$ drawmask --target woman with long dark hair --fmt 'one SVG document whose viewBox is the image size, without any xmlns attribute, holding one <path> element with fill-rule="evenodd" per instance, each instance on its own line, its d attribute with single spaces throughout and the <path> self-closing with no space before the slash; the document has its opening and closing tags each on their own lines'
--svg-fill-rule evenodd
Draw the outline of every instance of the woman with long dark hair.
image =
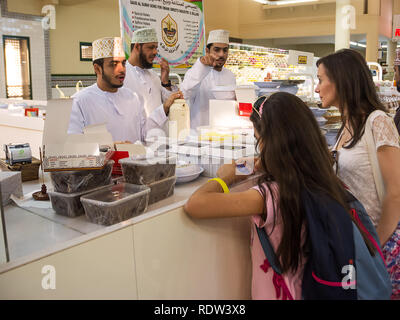
<svg viewBox="0 0 400 320">
<path fill-rule="evenodd" d="M 319 83 L 315 90 L 320 96 L 323 107 L 337 106 L 341 114 L 342 125 L 337 136 L 337 141 L 333 149 L 336 159 L 336 168 L 339 178 L 344 182 L 363 205 L 375 226 L 383 248 L 387 266 L 393 285 L 392 299 L 400 299 L 400 161 L 400 153 L 399 136 L 392 118 L 386 114 L 385 108 L 379 100 L 369 68 L 364 58 L 356 50 L 344 49 L 319 59 L 317 63 Z M 370 147 L 374 142 L 374 148 Z"/>
<path fill-rule="evenodd" d="M 316 120 L 309 108 L 301 99 L 288 93 L 278 92 L 268 98 L 262 97 L 257 100 L 250 118 L 253 123 L 260 156 L 259 165 L 262 175 L 256 187 L 244 192 L 232 193 L 224 193 L 230 185 L 247 176 L 236 175 L 236 164 L 224 164 L 218 171 L 219 180 L 211 180 L 195 192 L 185 205 L 185 210 L 191 217 L 202 218 L 244 216 L 251 216 L 252 224 L 252 299 L 278 299 L 272 280 L 272 271 L 260 268 L 266 258 L 255 230 L 255 224 L 264 228 L 269 235 L 282 271 L 286 293 L 290 292 L 290 298 L 302 299 L 302 276 L 309 248 L 307 237 L 308 231 L 305 212 L 301 197 L 303 190 L 325 195 L 336 201 L 345 208 L 347 208 L 344 191 L 341 183 L 333 171 L 331 157 L 325 139 L 322 135 Z"/>
</svg>

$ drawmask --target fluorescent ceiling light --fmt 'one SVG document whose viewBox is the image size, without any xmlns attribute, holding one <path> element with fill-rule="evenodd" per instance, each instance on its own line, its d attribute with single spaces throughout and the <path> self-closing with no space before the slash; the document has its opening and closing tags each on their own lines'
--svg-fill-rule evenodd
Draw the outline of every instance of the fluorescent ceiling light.
<svg viewBox="0 0 400 320">
<path fill-rule="evenodd" d="M 294 4 L 310 2 L 316 2 L 320 0 L 286 0 L 278 1 L 260 0 L 253 0 L 255 1 L 263 4 L 270 5 L 283 5 Z"/>
<path fill-rule="evenodd" d="M 350 41 L 350 45 L 357 46 L 361 47 L 366 48 L 366 45 L 361 43 Z"/>
</svg>

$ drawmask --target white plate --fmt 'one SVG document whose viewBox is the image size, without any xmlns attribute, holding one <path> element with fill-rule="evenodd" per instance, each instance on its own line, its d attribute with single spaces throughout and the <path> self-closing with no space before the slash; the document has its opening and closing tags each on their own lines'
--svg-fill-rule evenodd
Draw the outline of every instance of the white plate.
<svg viewBox="0 0 400 320">
<path fill-rule="evenodd" d="M 282 82 L 280 81 L 271 81 L 267 82 L 254 82 L 255 85 L 260 88 L 276 88 L 280 86 Z"/>
<path fill-rule="evenodd" d="M 315 117 L 321 117 L 327 112 L 325 111 L 327 110 L 313 107 L 310 107 L 310 108 L 313 113 Z"/>
<path fill-rule="evenodd" d="M 202 167 L 199 167 L 199 171 L 188 175 L 182 175 L 180 176 L 176 175 L 177 181 L 176 179 L 176 183 L 183 183 L 192 181 L 198 178 L 200 175 L 204 170 Z"/>
<path fill-rule="evenodd" d="M 196 173 L 200 170 L 200 166 L 199 166 L 196 164 L 181 160 L 178 160 L 177 164 L 176 165 L 176 176 L 184 176 L 191 175 Z"/>
<path fill-rule="evenodd" d="M 295 95 L 298 91 L 298 87 L 294 85 L 293 86 L 287 85 L 289 86 L 285 86 L 281 85 L 279 89 L 279 91 L 284 92 L 285 92 Z"/>
<path fill-rule="evenodd" d="M 323 126 L 328 120 L 323 117 L 320 117 L 316 118 L 317 121 L 318 122 L 319 126 Z"/>
</svg>

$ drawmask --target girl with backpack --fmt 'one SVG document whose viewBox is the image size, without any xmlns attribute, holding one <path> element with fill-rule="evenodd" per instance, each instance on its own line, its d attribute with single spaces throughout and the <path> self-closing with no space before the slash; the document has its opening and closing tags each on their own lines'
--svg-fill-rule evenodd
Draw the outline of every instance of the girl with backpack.
<svg viewBox="0 0 400 320">
<path fill-rule="evenodd" d="M 315 90 L 320 96 L 323 107 L 337 106 L 341 114 L 342 125 L 337 136 L 337 141 L 333 149 L 338 177 L 344 182 L 359 201 L 363 204 L 375 227 L 382 245 L 383 253 L 392 283 L 392 299 L 400 299 L 400 154 L 399 135 L 392 118 L 386 114 L 385 108 L 380 101 L 377 95 L 371 73 L 365 60 L 356 50 L 344 49 L 317 60 L 319 83 Z"/>
<path fill-rule="evenodd" d="M 302 291 L 303 273 L 310 249 L 308 224 L 302 197 L 304 190 L 327 196 L 342 207 L 347 208 L 346 197 L 343 187 L 332 168 L 332 160 L 325 139 L 311 110 L 301 99 L 288 93 L 278 92 L 268 98 L 262 97 L 255 102 L 251 116 L 260 157 L 257 165 L 262 174 L 256 187 L 243 192 L 229 193 L 229 186 L 245 178 L 245 175 L 240 175 L 235 163 L 222 165 L 217 172 L 218 178 L 211 179 L 194 193 L 186 203 L 184 209 L 193 218 L 217 218 L 241 216 L 249 216 L 252 221 L 251 252 L 252 260 L 252 299 L 302 299 L 304 295 Z M 282 274 L 277 276 L 266 258 L 255 227 L 264 228 L 268 235 Z"/>
</svg>

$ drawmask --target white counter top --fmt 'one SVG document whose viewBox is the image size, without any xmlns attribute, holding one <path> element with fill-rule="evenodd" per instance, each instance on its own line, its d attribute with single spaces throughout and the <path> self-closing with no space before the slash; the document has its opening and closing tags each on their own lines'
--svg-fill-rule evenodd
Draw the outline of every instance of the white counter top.
<svg viewBox="0 0 400 320">
<path fill-rule="evenodd" d="M 0 126 L 4 126 L 20 128 L 34 130 L 39 131 L 43 131 L 44 125 L 44 120 L 43 118 L 33 117 L 25 117 L 24 115 L 20 114 L 15 114 L 6 109 L 0 109 Z"/>
<path fill-rule="evenodd" d="M 43 107 L 47 106 L 47 100 L 26 100 L 16 99 L 4 98 L 0 98 L 0 103 L 9 104 L 21 104 L 23 103 L 27 105 L 28 106 Z"/>
<path fill-rule="evenodd" d="M 86 241 L 90 240 L 126 227 L 155 217 L 175 209 L 181 207 L 195 190 L 205 183 L 209 178 L 201 176 L 194 181 L 182 184 L 176 184 L 174 194 L 170 197 L 149 206 L 146 212 L 138 216 L 120 223 L 109 226 L 104 226 L 95 224 L 88 221 L 85 215 L 74 218 L 66 217 L 56 214 L 51 207 L 50 201 L 42 206 L 44 208 L 33 207 L 21 208 L 14 204 L 5 207 L 6 225 L 9 241 L 9 247 L 12 251 L 13 241 L 19 242 L 19 246 L 23 249 L 24 253 L 13 258 L 12 252 L 10 262 L 0 267 L 0 272 L 5 271 L 74 246 Z M 37 181 L 32 181 L 23 183 L 23 190 L 25 195 L 28 195 L 32 192 L 40 190 L 41 182 Z M 244 190 L 254 185 L 257 177 L 253 176 L 230 190 L 234 192 Z M 39 223 L 40 227 L 36 236 L 31 229 L 32 223 Z M 51 189 L 51 183 L 48 174 L 45 172 L 45 184 Z M 36 248 L 33 244 L 32 241 L 38 241 Z M 24 228 L 30 232 L 23 232 Z M 49 234 L 47 230 L 51 230 Z M 26 241 L 23 237 L 27 237 Z"/>
</svg>

